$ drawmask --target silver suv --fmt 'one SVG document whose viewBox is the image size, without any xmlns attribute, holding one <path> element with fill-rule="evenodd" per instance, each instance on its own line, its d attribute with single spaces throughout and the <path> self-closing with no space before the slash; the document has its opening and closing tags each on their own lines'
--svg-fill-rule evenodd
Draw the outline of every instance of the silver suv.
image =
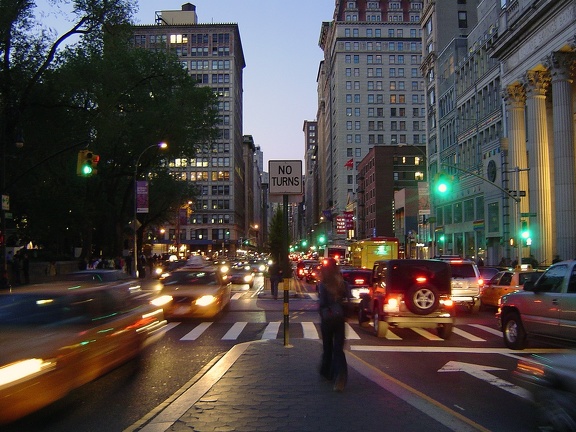
<svg viewBox="0 0 576 432">
<path fill-rule="evenodd" d="M 527 336 L 537 336 L 575 342 L 576 338 L 576 261 L 571 260 L 554 264 L 545 271 L 536 282 L 530 281 L 525 282 L 523 291 L 518 291 L 507 294 L 502 297 L 497 315 L 499 325 L 502 330 L 505 344 L 510 349 L 524 349 L 526 342 Z"/>
<path fill-rule="evenodd" d="M 466 306 L 470 313 L 478 313 L 481 304 L 480 299 L 480 293 L 484 283 L 483 279 L 476 264 L 472 261 L 459 258 L 441 256 L 440 259 L 449 262 L 451 269 L 452 277 L 451 281 L 452 289 L 452 299 L 455 304 Z"/>
</svg>

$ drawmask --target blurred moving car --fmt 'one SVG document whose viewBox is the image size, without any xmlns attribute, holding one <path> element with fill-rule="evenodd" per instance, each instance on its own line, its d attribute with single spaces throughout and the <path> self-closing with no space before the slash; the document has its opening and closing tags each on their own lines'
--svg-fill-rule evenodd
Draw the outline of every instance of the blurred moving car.
<svg viewBox="0 0 576 432">
<path fill-rule="evenodd" d="M 522 349 L 526 346 L 527 338 L 533 336 L 549 338 L 572 342 L 576 342 L 576 260 L 569 260 L 551 265 L 535 282 L 531 280 L 525 282 L 523 290 L 504 295 L 501 299 L 498 311 L 496 315 L 499 326 L 502 331 L 505 344 L 509 349 Z"/>
<path fill-rule="evenodd" d="M 545 431 L 576 431 L 576 353 L 570 352 L 568 353 L 552 354 L 547 356 L 537 355 L 520 359 L 514 374 L 515 379 L 527 384 L 532 394 L 537 408 L 538 430 Z"/>
<path fill-rule="evenodd" d="M 247 284 L 253 288 L 255 276 L 251 266 L 248 264 L 240 263 L 230 267 L 227 273 L 227 279 L 230 283 L 235 284 Z"/>
<path fill-rule="evenodd" d="M 379 337 L 385 337 L 390 327 L 405 328 L 436 328 L 437 333 L 440 338 L 447 339 L 451 336 L 455 321 L 454 306 L 450 295 L 451 291 L 451 267 L 447 262 L 438 260 L 409 259 L 377 260 L 373 268 L 371 288 L 369 294 L 363 294 L 358 313 L 358 319 L 361 326 L 372 317 L 375 334 Z"/>
<path fill-rule="evenodd" d="M 506 294 L 523 289 L 525 282 L 530 280 L 535 281 L 542 273 L 542 271 L 533 270 L 530 265 L 523 269 L 509 270 L 499 272 L 487 282 L 485 283 L 480 296 L 482 306 L 487 306 L 498 307 L 501 297 Z"/>
<path fill-rule="evenodd" d="M 0 292 L 0 407 L 0 424 L 9 423 L 59 400 L 71 391 L 103 375 L 112 369 L 139 355 L 146 346 L 163 336 L 166 325 L 162 309 L 151 304 L 148 295 L 132 290 L 127 285 L 99 284 L 82 284 L 63 282 L 54 282 L 45 284 L 21 287 L 11 292 Z"/>
<path fill-rule="evenodd" d="M 116 269 L 88 269 L 67 273 L 60 278 L 65 281 L 74 281 L 95 282 L 99 283 L 120 282 L 136 281 L 138 280 L 122 270 Z"/>
<path fill-rule="evenodd" d="M 344 279 L 349 285 L 352 297 L 350 302 L 354 311 L 348 311 L 351 312 L 356 312 L 357 308 L 360 303 L 362 294 L 367 294 L 369 293 L 372 280 L 372 271 L 367 269 L 348 267 L 342 267 L 340 270 Z"/>
<path fill-rule="evenodd" d="M 164 313 L 167 319 L 194 318 L 210 318 L 216 316 L 230 303 L 231 295 L 231 286 L 226 273 L 221 272 L 219 268 L 209 264 L 199 262 L 189 264 L 170 273 L 166 278 L 162 279 L 163 286 L 156 304 L 164 306 Z"/>
</svg>

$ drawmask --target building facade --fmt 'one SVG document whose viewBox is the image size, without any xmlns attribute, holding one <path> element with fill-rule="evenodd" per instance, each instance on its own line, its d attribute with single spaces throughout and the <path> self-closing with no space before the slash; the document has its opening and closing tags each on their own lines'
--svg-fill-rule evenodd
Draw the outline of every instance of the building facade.
<svg viewBox="0 0 576 432">
<path fill-rule="evenodd" d="M 517 221 L 528 225 L 532 239 L 528 251 L 541 263 L 546 265 L 551 263 L 556 254 L 562 259 L 573 259 L 576 255 L 576 180 L 574 176 L 576 165 L 574 126 L 575 119 L 574 96 L 574 86 L 576 51 L 576 2 L 567 0 L 532 1 L 528 0 L 501 0 L 499 6 L 498 23 L 498 37 L 491 48 L 491 55 L 501 62 L 501 84 L 504 92 L 507 128 L 506 132 L 509 170 L 516 168 L 523 170 L 513 174 L 518 185 L 513 187 L 526 192 L 526 196 L 520 199 Z"/>
<path fill-rule="evenodd" d="M 255 223 L 256 211 L 252 204 L 261 201 L 254 198 L 261 192 L 251 189 L 260 180 L 255 178 L 253 154 L 255 148 L 253 140 L 246 145 L 242 131 L 243 101 L 243 71 L 245 64 L 238 24 L 199 24 L 194 4 L 187 3 L 182 6 L 182 10 L 156 12 L 155 25 L 138 25 L 134 27 L 134 44 L 136 48 L 171 51 L 178 55 L 182 64 L 197 81 L 199 85 L 211 87 L 218 97 L 218 108 L 220 117 L 219 138 L 208 146 L 200 149 L 194 157 L 183 157 L 169 161 L 169 166 L 174 176 L 183 181 L 193 182 L 201 194 L 194 199 L 192 211 L 185 219 L 180 221 L 178 228 L 169 227 L 162 242 L 169 244 L 177 243 L 190 252 L 233 254 L 238 247 L 241 239 L 248 237 L 250 229 Z"/>
<path fill-rule="evenodd" d="M 425 144 L 425 118 L 424 82 L 420 70 L 422 55 L 422 44 L 420 22 L 423 6 L 423 1 L 398 0 L 393 2 L 385 1 L 342 1 L 336 0 L 333 20 L 322 24 L 319 44 L 324 52 L 324 58 L 319 67 L 318 80 L 318 148 L 319 214 L 315 215 L 317 222 L 325 211 L 333 217 L 342 214 L 356 199 L 358 165 L 374 147 L 402 145 L 412 146 Z M 380 223 L 384 224 L 389 235 L 393 235 L 390 222 L 376 222 L 367 228 L 365 220 L 356 237 L 360 237 Z M 394 195 L 390 194 L 381 198 L 391 205 Z M 386 216 L 387 221 L 392 220 L 392 212 Z M 394 175 L 390 172 L 385 174 L 389 179 Z M 339 240 L 335 234 L 331 241 Z"/>
</svg>

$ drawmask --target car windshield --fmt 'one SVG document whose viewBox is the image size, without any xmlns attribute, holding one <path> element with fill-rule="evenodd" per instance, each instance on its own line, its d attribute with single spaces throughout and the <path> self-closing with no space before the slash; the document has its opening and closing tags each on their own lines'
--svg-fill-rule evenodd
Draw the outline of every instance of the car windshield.
<svg viewBox="0 0 576 432">
<path fill-rule="evenodd" d="M 173 285 L 177 284 L 194 285 L 218 285 L 219 281 L 217 276 L 215 272 L 211 271 L 181 271 L 172 273 L 164 282 L 164 285 Z"/>
<path fill-rule="evenodd" d="M 472 265 L 468 264 L 455 263 L 451 263 L 451 270 L 453 278 L 475 278 L 476 274 Z"/>
</svg>

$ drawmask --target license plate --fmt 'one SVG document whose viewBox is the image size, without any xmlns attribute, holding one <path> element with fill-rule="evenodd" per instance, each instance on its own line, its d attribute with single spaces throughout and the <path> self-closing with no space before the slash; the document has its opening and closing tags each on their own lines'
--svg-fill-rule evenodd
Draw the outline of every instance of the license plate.
<svg viewBox="0 0 576 432">
<path fill-rule="evenodd" d="M 176 315 L 181 315 L 186 314 L 189 312 L 190 308 L 189 306 L 178 306 L 178 307 L 174 309 L 173 313 Z"/>
</svg>

